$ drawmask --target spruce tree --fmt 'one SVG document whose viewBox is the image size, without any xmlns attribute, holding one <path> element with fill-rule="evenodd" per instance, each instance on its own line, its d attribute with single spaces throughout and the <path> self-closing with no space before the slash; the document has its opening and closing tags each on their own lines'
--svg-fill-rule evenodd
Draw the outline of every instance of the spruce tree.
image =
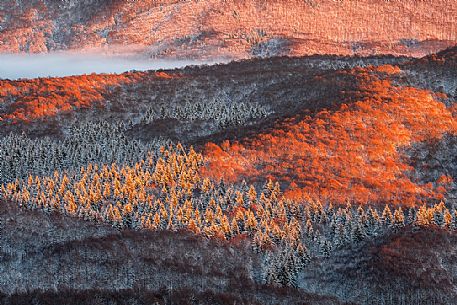
<svg viewBox="0 0 457 305">
<path fill-rule="evenodd" d="M 405 217 L 402 209 L 399 206 L 399 208 L 395 210 L 394 215 L 393 223 L 393 227 L 397 229 L 404 226 L 405 224 Z"/>
</svg>

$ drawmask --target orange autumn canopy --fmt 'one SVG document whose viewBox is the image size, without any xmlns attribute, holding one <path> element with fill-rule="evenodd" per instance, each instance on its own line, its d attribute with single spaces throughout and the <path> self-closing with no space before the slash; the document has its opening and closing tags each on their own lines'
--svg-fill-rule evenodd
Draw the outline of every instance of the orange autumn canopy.
<svg viewBox="0 0 457 305">
<path fill-rule="evenodd" d="M 333 111 L 323 110 L 313 116 L 299 117 L 284 120 L 271 132 L 257 135 L 254 139 L 247 139 L 239 143 L 231 143 L 227 141 L 219 146 L 212 144 L 206 145 L 206 156 L 208 163 L 204 171 L 206 175 L 218 179 L 223 178 L 230 181 L 238 181 L 245 179 L 251 182 L 258 179 L 272 178 L 280 181 L 286 189 L 286 195 L 290 198 L 309 198 L 340 203 L 354 201 L 359 203 L 372 202 L 383 202 L 412 205 L 424 199 L 441 199 L 444 191 L 441 180 L 433 184 L 418 184 L 411 180 L 407 172 L 412 170 L 400 149 L 417 142 L 441 138 L 444 133 L 457 133 L 457 123 L 451 111 L 429 91 L 408 87 L 398 87 L 377 75 L 373 70 L 389 74 L 398 73 L 398 67 L 383 67 L 376 69 L 355 69 L 350 72 L 357 75 L 359 91 L 354 94 L 357 100 L 342 104 Z"/>
</svg>

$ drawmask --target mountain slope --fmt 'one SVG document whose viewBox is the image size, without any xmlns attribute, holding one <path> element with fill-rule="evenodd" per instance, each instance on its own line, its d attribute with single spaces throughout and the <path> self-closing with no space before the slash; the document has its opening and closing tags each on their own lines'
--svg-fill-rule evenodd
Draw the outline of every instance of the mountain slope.
<svg viewBox="0 0 457 305">
<path fill-rule="evenodd" d="M 439 228 L 420 229 L 407 227 L 400 231 L 385 235 L 377 241 L 366 243 L 358 247 L 350 247 L 342 250 L 325 264 L 317 262 L 308 267 L 302 280 L 303 286 L 310 291 L 323 292 L 329 295 L 336 295 L 343 299 L 368 304 L 414 304 L 418 305 L 435 304 L 448 304 L 453 303 L 456 296 L 456 277 L 455 272 L 456 250 L 455 245 L 457 238 L 456 232 L 446 232 Z"/>
<path fill-rule="evenodd" d="M 456 185 L 451 180 L 456 179 L 453 156 L 453 144 L 457 129 L 455 99 L 450 91 L 442 92 L 437 84 L 443 83 L 452 92 L 455 71 L 442 65 L 423 65 L 421 60 L 406 62 L 404 58 L 383 57 L 351 58 L 324 56 L 301 58 L 277 58 L 236 62 L 226 65 L 195 67 L 171 71 L 133 72 L 120 75 L 97 75 L 12 81 L 0 81 L 0 109 L 2 132 L 6 135 L 10 131 L 25 131 L 31 136 L 45 135 L 66 139 L 80 136 L 71 129 L 80 122 L 104 120 L 123 123 L 122 127 L 112 130 L 125 130 L 124 136 L 148 142 L 161 137 L 201 147 L 206 145 L 205 154 L 208 163 L 204 174 L 210 177 L 235 182 L 247 181 L 261 185 L 269 178 L 279 181 L 288 198 L 309 198 L 342 203 L 347 201 L 407 204 L 413 205 L 422 200 L 443 200 Z M 4 162 L 5 173 L 11 173 L 11 165 Z M 17 154 L 27 148 L 19 146 Z M 440 66 L 450 73 L 441 73 Z M 97 90 L 90 89 L 95 83 Z"/>
<path fill-rule="evenodd" d="M 451 108 L 442 103 L 432 92 L 411 87 L 393 86 L 389 76 L 402 73 L 398 67 L 382 66 L 377 68 L 345 70 L 336 73 L 353 75 L 353 79 L 349 81 L 355 88 L 351 90 L 350 85 L 341 80 L 336 86 L 340 88 L 339 101 L 327 109 L 323 108 L 315 114 L 300 113 L 277 124 L 273 129 L 234 143 L 226 142 L 219 146 L 207 144 L 206 155 L 209 162 L 208 175 L 231 181 L 240 181 L 246 178 L 250 183 L 261 177 L 268 177 L 279 181 L 289 190 L 288 195 L 292 198 L 302 198 L 332 202 L 343 203 L 348 201 L 363 202 L 386 202 L 400 204 L 414 204 L 425 198 L 443 199 L 442 194 L 433 190 L 438 186 L 433 183 L 426 185 L 410 179 L 408 172 L 414 170 L 408 165 L 409 161 L 401 150 L 415 143 L 438 140 L 446 133 L 457 135 L 457 124 Z M 322 77 L 321 82 L 329 81 Z"/>
<path fill-rule="evenodd" d="M 253 252 L 247 242 L 231 244 L 206 239 L 184 232 L 120 231 L 108 226 L 62 216 L 32 211 L 22 211 L 8 203 L 1 201 L 0 209 L 0 304 L 165 304 L 288 304 L 331 305 L 346 304 L 335 299 L 290 289 L 280 289 L 257 284 L 255 278 L 259 268 L 259 254 Z"/>
<path fill-rule="evenodd" d="M 21 1 L 7 0 L 0 3 L 0 52 L 47 52 L 52 50 L 106 47 L 104 51 L 119 52 L 139 52 L 162 57 L 243 57 L 280 55 L 329 54 L 376 54 L 383 53 L 404 54 L 420 56 L 444 48 L 457 41 L 456 6 L 449 0 L 429 1 L 371 1 L 292 0 L 270 1 L 257 0 L 241 1 L 206 0 L 200 1 L 151 0 L 141 1 L 115 0 L 106 1 L 96 0 L 83 1 L 73 0 L 58 1 L 50 0 L 39 0 Z"/>
</svg>

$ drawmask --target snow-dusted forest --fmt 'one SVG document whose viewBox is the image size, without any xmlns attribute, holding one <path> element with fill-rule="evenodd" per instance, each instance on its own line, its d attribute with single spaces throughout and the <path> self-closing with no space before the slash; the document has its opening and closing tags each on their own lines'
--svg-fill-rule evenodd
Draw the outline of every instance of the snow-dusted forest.
<svg viewBox="0 0 457 305">
<path fill-rule="evenodd" d="M 55 292 L 84 299 L 87 292 L 104 301 L 124 297 L 134 299 L 140 296 L 161 304 L 173 304 L 173 297 L 204 304 L 223 299 L 221 305 L 236 302 L 247 304 L 299 303 L 305 299 L 311 304 L 452 304 L 455 296 L 452 273 L 457 225 L 455 198 L 455 136 L 453 127 L 455 74 L 436 59 L 419 61 L 389 57 L 358 58 L 313 57 L 302 59 L 281 58 L 246 61 L 211 67 L 192 67 L 180 70 L 130 73 L 119 76 L 85 76 L 70 78 L 3 82 L 0 127 L 1 243 L 0 290 L 7 302 L 27 302 L 28 298 L 58 298 Z M 340 158 L 336 164 L 348 163 L 347 171 L 357 172 L 357 158 L 350 159 L 360 147 L 374 147 L 363 152 L 366 171 L 381 164 L 405 168 L 403 188 L 430 190 L 430 194 L 417 191 L 418 201 L 363 201 L 356 195 L 384 187 L 379 177 L 353 177 L 335 167 L 326 167 L 333 172 L 321 173 L 320 159 L 306 151 L 282 150 L 282 143 L 296 147 L 315 147 L 330 157 L 341 150 L 331 150 L 346 142 L 347 159 Z M 289 189 L 298 190 L 309 182 L 326 184 L 330 174 L 364 187 L 344 193 L 340 180 L 334 179 L 328 183 L 339 187 L 344 203 L 332 201 L 328 195 L 293 197 Z M 367 113 L 379 115 L 403 133 L 388 133 L 382 124 L 370 123 L 368 117 L 354 130 L 352 122 Z M 351 138 L 337 138 L 325 132 L 335 127 L 345 128 Z M 288 171 L 286 176 L 273 176 L 279 171 L 267 163 L 280 161 Z M 439 120 L 433 128 L 412 128 L 430 117 Z M 412 108 L 411 117 L 404 118 L 399 106 Z M 99 93 L 87 91 L 94 81 L 101 88 Z M 391 155 L 376 154 L 394 145 Z M 379 130 L 387 132 L 381 137 L 369 134 Z M 305 154 L 310 162 L 305 168 L 301 159 Z M 61 82 L 75 85 L 66 91 Z M 433 112 L 425 112 L 431 104 L 437 106 Z M 249 165 L 253 171 L 239 176 Z M 43 265 L 50 266 L 44 275 Z"/>
</svg>

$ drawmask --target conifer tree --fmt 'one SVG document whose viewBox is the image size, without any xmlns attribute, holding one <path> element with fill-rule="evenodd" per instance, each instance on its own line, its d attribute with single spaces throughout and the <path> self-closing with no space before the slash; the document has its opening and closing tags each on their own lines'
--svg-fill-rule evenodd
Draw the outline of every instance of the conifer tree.
<svg viewBox="0 0 457 305">
<path fill-rule="evenodd" d="M 442 225 L 444 228 L 451 229 L 452 225 L 453 218 L 451 213 L 450 213 L 448 209 L 445 209 L 445 211 L 443 217 L 444 218 L 443 225 Z"/>
<path fill-rule="evenodd" d="M 382 215 L 381 219 L 384 226 L 390 227 L 392 225 L 393 221 L 393 216 L 390 207 L 387 205 L 385 205 Z"/>
<path fill-rule="evenodd" d="M 405 224 L 405 217 L 402 209 L 400 207 L 395 210 L 394 215 L 393 224 L 394 228 L 398 228 L 397 229 L 404 226 Z"/>
<path fill-rule="evenodd" d="M 435 225 L 441 227 L 445 225 L 445 221 L 443 211 L 442 209 L 436 209 L 433 214 L 434 222 Z"/>
</svg>

